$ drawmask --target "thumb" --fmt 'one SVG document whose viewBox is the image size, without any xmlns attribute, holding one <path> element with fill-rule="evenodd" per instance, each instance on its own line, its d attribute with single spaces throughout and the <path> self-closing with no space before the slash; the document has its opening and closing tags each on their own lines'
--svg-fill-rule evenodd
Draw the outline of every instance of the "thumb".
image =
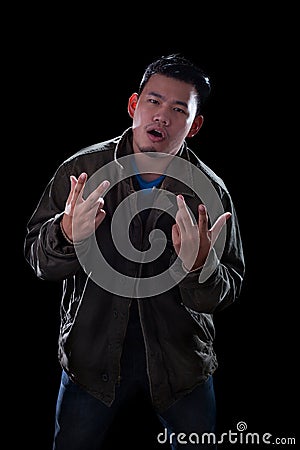
<svg viewBox="0 0 300 450">
<path fill-rule="evenodd" d="M 178 254 L 180 250 L 180 242 L 181 244 L 180 237 L 180 232 L 179 228 L 177 224 L 174 224 L 172 227 L 172 240 L 176 253 Z"/>
<path fill-rule="evenodd" d="M 226 212 L 219 216 L 218 218 L 214 224 L 209 231 L 210 231 L 211 237 L 211 246 L 213 246 L 219 235 L 226 222 L 231 216 L 232 215 L 230 212 Z"/>
</svg>

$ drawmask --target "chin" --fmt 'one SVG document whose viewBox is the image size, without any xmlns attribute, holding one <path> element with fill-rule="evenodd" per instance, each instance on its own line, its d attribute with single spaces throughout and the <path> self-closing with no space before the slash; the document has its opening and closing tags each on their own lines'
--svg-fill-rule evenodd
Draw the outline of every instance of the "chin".
<svg viewBox="0 0 300 450">
<path fill-rule="evenodd" d="M 139 151 L 142 153 L 156 152 L 155 148 L 149 147 L 143 147 L 141 148 L 140 146 Z"/>
</svg>

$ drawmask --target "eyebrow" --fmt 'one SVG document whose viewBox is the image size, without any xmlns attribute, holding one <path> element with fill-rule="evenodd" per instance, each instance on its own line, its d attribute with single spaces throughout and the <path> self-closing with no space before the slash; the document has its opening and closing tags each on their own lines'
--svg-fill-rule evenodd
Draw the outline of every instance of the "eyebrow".
<svg viewBox="0 0 300 450">
<path fill-rule="evenodd" d="M 163 100 L 166 100 L 166 98 L 162 95 L 153 91 L 152 91 L 147 94 L 147 95 L 151 95 L 159 98 Z M 183 106 L 188 109 L 188 104 L 185 102 L 179 100 L 175 100 L 174 102 L 175 104 Z"/>
</svg>

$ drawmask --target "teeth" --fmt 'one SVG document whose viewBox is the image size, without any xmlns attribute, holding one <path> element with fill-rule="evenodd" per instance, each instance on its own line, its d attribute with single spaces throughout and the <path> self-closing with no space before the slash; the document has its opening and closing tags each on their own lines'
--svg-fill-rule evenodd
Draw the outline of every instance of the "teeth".
<svg viewBox="0 0 300 450">
<path fill-rule="evenodd" d="M 156 129 L 154 129 L 149 132 L 157 137 L 162 137 L 163 135 L 164 134 L 160 131 Z"/>
</svg>

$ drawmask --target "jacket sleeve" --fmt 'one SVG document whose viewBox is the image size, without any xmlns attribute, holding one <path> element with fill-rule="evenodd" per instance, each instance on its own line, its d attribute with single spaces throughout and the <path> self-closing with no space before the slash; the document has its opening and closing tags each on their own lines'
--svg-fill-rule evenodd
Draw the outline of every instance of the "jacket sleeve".
<svg viewBox="0 0 300 450">
<path fill-rule="evenodd" d="M 221 252 L 217 252 L 214 246 L 210 251 L 204 267 L 196 271 L 187 273 L 183 276 L 183 269 L 178 257 L 176 262 L 171 269 L 172 277 L 180 280 L 178 284 L 183 304 L 187 307 L 197 312 L 213 313 L 226 307 L 233 302 L 239 297 L 245 272 L 244 256 L 240 231 L 236 212 L 228 191 L 222 200 L 224 207 L 224 211 L 228 211 L 232 214 L 223 230 L 225 234 L 225 242 Z"/>
<path fill-rule="evenodd" d="M 69 194 L 70 186 L 69 176 L 63 163 L 59 168 L 54 176 L 47 186 L 33 214 L 27 224 L 27 229 L 24 246 L 25 259 L 29 262 L 35 273 L 39 278 L 47 280 L 62 280 L 72 275 L 79 269 L 80 265 L 77 257 L 74 246 L 66 241 L 61 232 L 60 223 L 65 207 L 65 203 Z"/>
</svg>

